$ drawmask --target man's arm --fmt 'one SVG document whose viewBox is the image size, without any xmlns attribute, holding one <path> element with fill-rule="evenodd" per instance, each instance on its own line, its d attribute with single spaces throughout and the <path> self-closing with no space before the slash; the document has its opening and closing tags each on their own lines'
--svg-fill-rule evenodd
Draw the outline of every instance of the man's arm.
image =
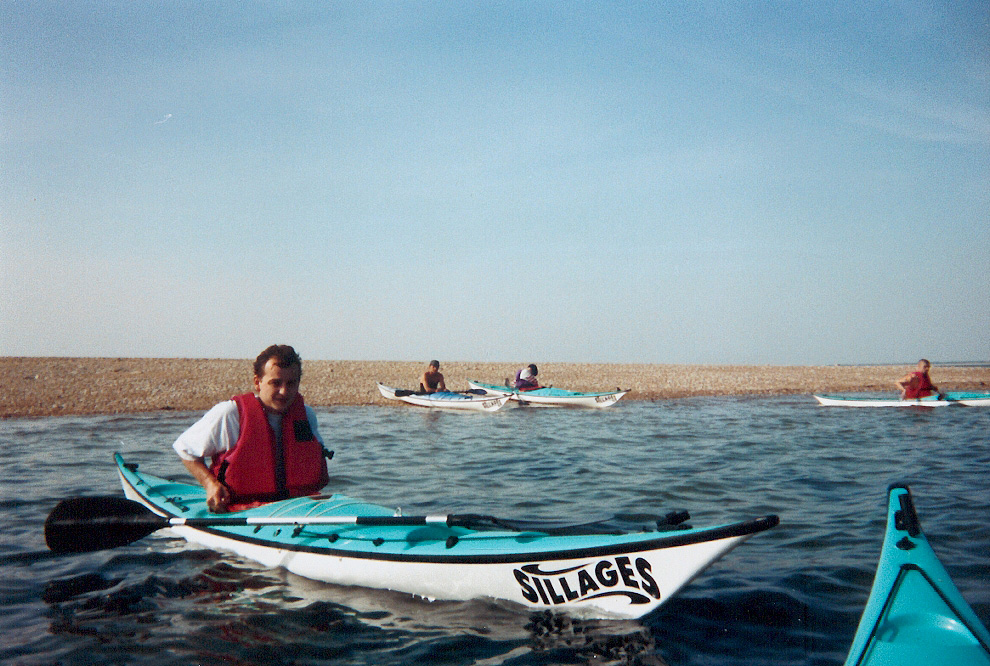
<svg viewBox="0 0 990 666">
<path fill-rule="evenodd" d="M 173 447 L 187 469 L 206 491 L 208 505 L 211 511 L 225 512 L 231 500 L 230 491 L 213 475 L 204 461 L 230 449 L 236 444 L 239 432 L 239 418 L 236 404 L 232 401 L 226 401 L 213 407 L 198 421 L 191 426 L 177 438 Z"/>
<path fill-rule="evenodd" d="M 901 399 L 904 399 L 907 390 L 911 383 L 914 378 L 914 373 L 910 373 L 895 382 L 901 392 Z"/>
</svg>

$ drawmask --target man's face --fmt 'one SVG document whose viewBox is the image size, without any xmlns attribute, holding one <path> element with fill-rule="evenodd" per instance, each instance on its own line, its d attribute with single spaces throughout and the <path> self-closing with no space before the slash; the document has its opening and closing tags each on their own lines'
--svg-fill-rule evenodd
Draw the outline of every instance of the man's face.
<svg viewBox="0 0 990 666">
<path fill-rule="evenodd" d="M 301 368 L 298 364 L 283 368 L 277 365 L 275 359 L 273 358 L 268 360 L 264 368 L 264 375 L 260 378 L 256 376 L 254 380 L 255 388 L 262 403 L 266 407 L 278 413 L 284 413 L 292 403 L 298 393 L 301 374 Z"/>
</svg>

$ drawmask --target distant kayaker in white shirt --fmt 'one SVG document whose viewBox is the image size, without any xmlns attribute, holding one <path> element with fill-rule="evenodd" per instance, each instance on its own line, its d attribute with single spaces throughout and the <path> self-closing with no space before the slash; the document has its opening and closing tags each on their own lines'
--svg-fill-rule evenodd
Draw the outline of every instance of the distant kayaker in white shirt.
<svg viewBox="0 0 990 666">
<path fill-rule="evenodd" d="M 513 385 L 516 390 L 527 391 L 542 388 L 537 377 L 538 373 L 538 369 L 535 364 L 531 364 L 518 370 Z"/>
<path fill-rule="evenodd" d="M 238 395 L 215 406 L 177 438 L 173 446 L 187 469 L 206 490 L 208 507 L 215 512 L 225 512 L 239 506 L 317 493 L 328 481 L 327 458 L 332 455 L 324 448 L 315 413 L 305 404 L 299 389 L 302 371 L 301 359 L 292 347 L 287 345 L 271 345 L 258 356 L 254 364 L 254 393 Z M 206 458 L 212 459 L 208 467 Z"/>
<path fill-rule="evenodd" d="M 427 369 L 420 379 L 419 392 L 430 394 L 440 391 L 447 391 L 443 375 L 439 372 L 440 364 L 438 360 L 431 360 Z"/>
</svg>

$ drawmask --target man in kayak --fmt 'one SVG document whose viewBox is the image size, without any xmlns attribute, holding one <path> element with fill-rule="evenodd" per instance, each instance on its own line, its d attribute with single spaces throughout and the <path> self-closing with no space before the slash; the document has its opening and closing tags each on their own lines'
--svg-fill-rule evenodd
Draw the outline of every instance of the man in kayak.
<svg viewBox="0 0 990 666">
<path fill-rule="evenodd" d="M 901 390 L 901 399 L 904 400 L 916 399 L 926 397 L 939 392 L 937 387 L 932 383 L 929 376 L 929 372 L 931 365 L 927 359 L 922 359 L 918 362 L 916 371 L 912 372 L 897 380 L 896 384 Z"/>
<path fill-rule="evenodd" d="M 205 489 L 210 511 L 226 512 L 233 506 L 316 494 L 328 481 L 327 452 L 320 437 L 315 412 L 305 404 L 299 388 L 302 371 L 301 359 L 292 347 L 287 345 L 271 345 L 258 356 L 254 364 L 254 392 L 236 396 L 215 406 L 177 438 L 173 446 L 188 470 Z M 212 460 L 208 467 L 205 461 L 207 457 Z"/>
<path fill-rule="evenodd" d="M 522 391 L 527 391 L 541 388 L 539 381 L 537 378 L 538 373 L 538 369 L 535 364 L 531 364 L 517 371 L 515 379 L 513 383 L 513 388 Z"/>
<path fill-rule="evenodd" d="M 419 392 L 430 394 L 440 391 L 447 391 L 443 375 L 439 372 L 440 366 L 440 362 L 436 360 L 431 360 L 427 369 L 421 377 L 419 388 Z"/>
</svg>

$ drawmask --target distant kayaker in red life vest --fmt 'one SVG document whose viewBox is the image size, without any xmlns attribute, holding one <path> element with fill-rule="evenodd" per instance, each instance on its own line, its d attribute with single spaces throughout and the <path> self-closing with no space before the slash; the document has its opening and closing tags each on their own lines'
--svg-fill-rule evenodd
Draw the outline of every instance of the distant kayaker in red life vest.
<svg viewBox="0 0 990 666">
<path fill-rule="evenodd" d="M 431 394 L 440 391 L 448 391 L 445 385 L 444 376 L 439 372 L 440 366 L 440 362 L 436 360 L 431 360 L 427 369 L 422 376 L 420 381 L 419 390 L 422 393 L 426 393 Z"/>
<path fill-rule="evenodd" d="M 912 372 L 897 380 L 896 384 L 901 390 L 901 400 L 916 399 L 929 396 L 939 392 L 937 387 L 932 383 L 929 376 L 929 372 L 931 365 L 927 359 L 922 359 L 918 362 L 916 371 Z"/>
<path fill-rule="evenodd" d="M 236 506 L 314 494 L 328 484 L 327 452 L 320 437 L 315 412 L 305 404 L 299 389 L 302 371 L 301 359 L 292 347 L 287 345 L 271 345 L 258 356 L 254 364 L 254 393 L 238 395 L 213 407 L 200 419 L 179 436 L 173 447 L 189 471 L 206 490 L 208 507 L 215 512 L 226 512 Z M 206 457 L 212 460 L 208 467 L 205 461 Z"/>
<path fill-rule="evenodd" d="M 538 373 L 538 369 L 535 364 L 531 364 L 517 371 L 515 379 L 513 383 L 513 388 L 522 391 L 527 391 L 541 388 L 539 381 L 537 378 Z"/>
</svg>

